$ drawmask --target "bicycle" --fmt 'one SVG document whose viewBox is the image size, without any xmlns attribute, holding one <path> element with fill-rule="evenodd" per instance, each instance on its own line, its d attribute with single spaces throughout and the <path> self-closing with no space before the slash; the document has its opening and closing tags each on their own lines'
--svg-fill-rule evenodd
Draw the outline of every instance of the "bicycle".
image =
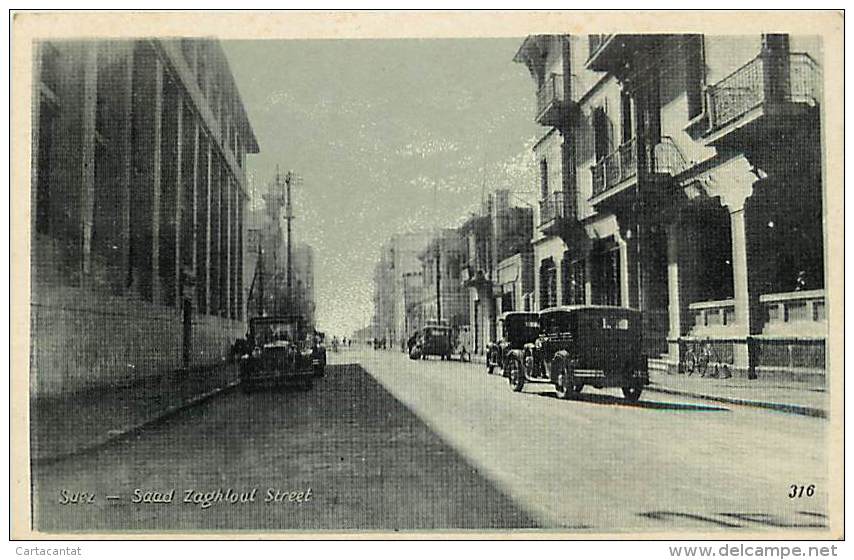
<svg viewBox="0 0 854 560">
<path fill-rule="evenodd" d="M 707 377 L 725 379 L 732 377 L 728 364 L 721 361 L 709 339 L 693 341 L 687 348 L 684 363 L 687 370 L 686 375 L 690 377 L 693 373 L 697 372 L 701 378 Z M 710 364 L 714 368 L 712 372 L 708 372 Z"/>
</svg>

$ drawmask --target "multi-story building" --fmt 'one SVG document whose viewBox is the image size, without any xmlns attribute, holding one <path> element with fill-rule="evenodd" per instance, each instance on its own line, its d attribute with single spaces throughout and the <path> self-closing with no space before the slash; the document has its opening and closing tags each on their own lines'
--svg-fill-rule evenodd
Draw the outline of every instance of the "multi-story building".
<svg viewBox="0 0 854 560">
<path fill-rule="evenodd" d="M 766 374 L 811 375 L 823 372 L 825 335 L 822 185 L 820 44 L 816 38 L 782 36 L 618 35 L 527 37 L 515 59 L 527 64 L 538 84 L 538 121 L 553 127 L 538 145 L 544 178 L 539 233 L 535 238 L 539 308 L 561 301 L 628 305 L 642 309 L 647 353 L 661 355 L 672 370 L 680 366 L 688 347 L 707 339 L 715 360 L 747 375 Z M 551 164 L 561 159 L 563 195 L 553 194 Z"/>
<path fill-rule="evenodd" d="M 419 255 L 430 238 L 429 234 L 424 232 L 414 232 L 393 235 L 382 248 L 381 257 L 375 269 L 374 282 L 375 338 L 386 340 L 388 345 L 399 347 L 405 347 L 406 338 L 422 324 L 421 298 L 422 284 L 421 278 L 422 268 Z"/>
<path fill-rule="evenodd" d="M 463 255 L 463 242 L 458 229 L 446 228 L 437 232 L 419 255 L 422 269 L 422 314 L 424 322 L 441 322 L 452 327 L 460 327 L 469 324 L 469 307 L 467 303 L 467 289 L 462 286 L 461 271 Z"/>
<path fill-rule="evenodd" d="M 89 385 L 159 374 L 176 368 L 199 366 L 219 361 L 235 338 L 244 332 L 243 250 L 246 155 L 259 149 L 221 46 L 214 40 L 131 40 L 123 41 L 50 41 L 37 44 L 34 73 L 31 205 L 32 259 L 32 394 L 71 391 Z"/>
<path fill-rule="evenodd" d="M 294 312 L 305 318 L 307 325 L 315 327 L 316 307 L 314 261 L 314 248 L 305 242 L 295 243 L 292 252 L 292 277 L 293 303 Z"/>
<path fill-rule="evenodd" d="M 531 208 L 510 206 L 510 190 L 500 189 L 490 195 L 479 215 L 473 215 L 459 228 L 463 241 L 463 257 L 461 280 L 467 291 L 468 314 L 471 326 L 473 353 L 483 353 L 490 343 L 496 340 L 497 318 L 500 313 L 520 305 L 526 289 L 531 290 L 531 286 L 522 286 L 528 276 L 521 273 L 521 267 L 531 250 L 533 212 Z M 514 267 L 513 256 L 518 256 L 519 274 L 515 278 L 509 270 Z M 505 274 L 499 279 L 499 270 L 504 270 Z M 517 293 L 521 288 L 522 294 Z"/>
</svg>

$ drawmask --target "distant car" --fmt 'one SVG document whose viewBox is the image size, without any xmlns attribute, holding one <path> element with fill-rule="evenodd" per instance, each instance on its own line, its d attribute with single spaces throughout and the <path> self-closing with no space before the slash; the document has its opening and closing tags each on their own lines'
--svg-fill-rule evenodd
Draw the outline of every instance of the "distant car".
<svg viewBox="0 0 854 560">
<path fill-rule="evenodd" d="M 452 330 L 449 326 L 443 325 L 427 325 L 420 330 L 417 337 L 417 341 L 410 351 L 410 358 L 415 359 L 427 359 L 428 356 L 438 356 L 443 360 L 451 358 L 452 348 Z"/>
<path fill-rule="evenodd" d="M 525 344 L 523 349 L 510 351 L 506 359 L 506 374 L 513 391 L 521 391 L 527 382 L 554 384 L 558 397 L 568 399 L 578 395 L 587 384 L 597 388 L 620 387 L 626 400 L 637 401 L 649 380 L 646 356 L 642 352 L 642 324 L 640 311 L 622 307 L 577 305 L 550 308 L 540 312 L 540 334 L 534 342 Z"/>
<path fill-rule="evenodd" d="M 250 318 L 250 329 L 245 348 L 252 350 L 240 357 L 240 384 L 245 393 L 257 386 L 265 384 L 281 385 L 288 384 L 300 384 L 310 388 L 314 379 L 324 375 L 326 363 L 326 351 L 321 338 L 313 330 L 305 329 L 300 318 L 294 315 Z"/>
<path fill-rule="evenodd" d="M 499 319 L 502 335 L 501 340 L 488 346 L 486 356 L 486 365 L 488 373 L 492 374 L 496 367 L 501 368 L 506 376 L 505 361 L 510 350 L 522 350 L 526 344 L 533 343 L 540 334 L 539 315 L 535 312 L 517 312 L 503 313 Z"/>
</svg>

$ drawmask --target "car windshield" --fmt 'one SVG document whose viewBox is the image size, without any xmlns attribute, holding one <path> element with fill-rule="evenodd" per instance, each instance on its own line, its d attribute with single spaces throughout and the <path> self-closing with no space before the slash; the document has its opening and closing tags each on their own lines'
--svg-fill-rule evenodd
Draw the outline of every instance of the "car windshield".
<svg viewBox="0 0 854 560">
<path fill-rule="evenodd" d="M 274 321 L 270 322 L 257 323 L 253 325 L 253 334 L 256 344 L 261 345 L 267 344 L 279 341 L 285 341 L 292 342 L 297 340 L 296 326 L 293 322 L 283 321 L 278 322 Z"/>
<path fill-rule="evenodd" d="M 534 338 L 538 335 L 540 328 L 539 321 L 534 317 L 518 316 L 512 317 L 505 318 L 504 329 L 504 335 L 508 338 Z"/>
</svg>

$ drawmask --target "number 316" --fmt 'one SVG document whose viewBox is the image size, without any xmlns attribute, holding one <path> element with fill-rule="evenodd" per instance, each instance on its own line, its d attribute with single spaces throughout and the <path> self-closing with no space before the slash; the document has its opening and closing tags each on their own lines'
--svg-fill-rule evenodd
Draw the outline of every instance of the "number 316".
<svg viewBox="0 0 854 560">
<path fill-rule="evenodd" d="M 801 485 L 790 485 L 788 495 L 789 498 L 793 498 L 812 497 L 815 492 L 815 484 L 811 484 L 807 486 Z"/>
</svg>

